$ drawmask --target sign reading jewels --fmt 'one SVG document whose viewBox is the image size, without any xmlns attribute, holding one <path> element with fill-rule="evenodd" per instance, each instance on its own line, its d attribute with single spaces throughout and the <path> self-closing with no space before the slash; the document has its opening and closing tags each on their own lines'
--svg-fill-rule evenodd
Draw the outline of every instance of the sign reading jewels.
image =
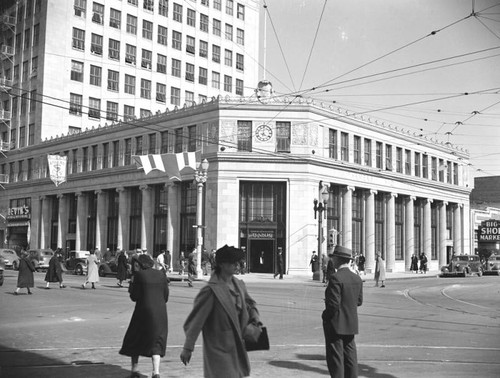
<svg viewBox="0 0 500 378">
<path fill-rule="evenodd" d="M 275 237 L 274 230 L 250 230 L 248 236 L 249 239 L 274 239 Z"/>
<path fill-rule="evenodd" d="M 500 241 L 500 220 L 493 220 L 483 221 L 478 229 L 478 242 L 495 242 Z"/>
</svg>

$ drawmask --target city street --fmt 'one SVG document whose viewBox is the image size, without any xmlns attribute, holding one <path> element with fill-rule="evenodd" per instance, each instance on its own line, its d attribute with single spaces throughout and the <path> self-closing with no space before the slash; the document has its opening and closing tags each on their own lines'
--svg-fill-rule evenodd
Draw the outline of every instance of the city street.
<svg viewBox="0 0 500 378">
<path fill-rule="evenodd" d="M 357 337 L 360 377 L 388 378 L 397 377 L 499 377 L 500 370 L 500 277 L 437 278 L 435 274 L 407 276 L 409 279 L 391 279 L 390 273 L 385 288 L 374 287 L 371 275 L 367 275 L 364 287 L 364 304 L 360 309 L 360 333 Z M 4 285 L 0 289 L 0 374 L 1 378 L 24 377 L 78 378 L 83 377 L 128 377 L 129 359 L 118 352 L 133 310 L 126 288 L 119 288 L 112 277 L 101 278 L 96 290 L 79 288 L 85 277 L 65 275 L 66 289 L 60 289 L 53 283 L 50 290 L 44 290 L 44 273 L 36 273 L 34 295 L 27 295 L 24 288 L 19 296 L 13 296 L 18 273 L 7 269 Z M 329 376 L 325 360 L 321 318 L 324 290 L 323 285 L 307 277 L 275 279 L 270 275 L 243 275 L 249 291 L 258 304 L 262 320 L 268 328 L 272 350 L 265 352 L 251 352 L 252 377 L 312 377 Z M 189 288 L 185 282 L 173 281 L 170 286 L 170 299 L 168 303 L 169 329 L 167 353 L 161 364 L 162 377 L 202 377 L 202 349 L 200 336 L 190 366 L 184 367 L 179 359 L 183 338 L 182 325 L 203 282 L 195 282 L 195 288 Z M 151 361 L 141 357 L 140 366 L 143 377 L 151 377 Z"/>
</svg>

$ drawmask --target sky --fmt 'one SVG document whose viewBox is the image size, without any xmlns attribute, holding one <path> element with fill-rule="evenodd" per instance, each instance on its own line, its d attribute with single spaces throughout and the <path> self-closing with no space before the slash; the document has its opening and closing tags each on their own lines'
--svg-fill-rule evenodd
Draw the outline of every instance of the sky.
<svg viewBox="0 0 500 378">
<path fill-rule="evenodd" d="M 264 45 L 264 19 L 261 17 L 261 78 L 271 81 L 276 95 L 299 95 L 316 99 L 393 125 L 467 150 L 470 155 L 470 177 L 500 176 L 500 0 L 261 0 L 265 21 L 265 50 Z"/>
</svg>

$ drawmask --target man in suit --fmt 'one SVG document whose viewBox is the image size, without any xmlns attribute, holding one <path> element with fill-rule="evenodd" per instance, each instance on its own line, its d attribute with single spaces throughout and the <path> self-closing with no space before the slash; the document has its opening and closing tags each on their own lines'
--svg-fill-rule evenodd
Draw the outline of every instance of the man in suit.
<svg viewBox="0 0 500 378">
<path fill-rule="evenodd" d="M 354 337 L 358 332 L 358 320 L 357 307 L 361 305 L 363 300 L 363 284 L 361 278 L 349 269 L 352 253 L 350 249 L 340 246 L 336 246 L 332 256 L 333 265 L 336 270 L 329 278 L 328 286 L 325 291 L 325 309 L 322 315 L 326 347 L 326 360 L 331 377 L 340 378 L 354 378 L 358 376 L 356 343 Z"/>
</svg>

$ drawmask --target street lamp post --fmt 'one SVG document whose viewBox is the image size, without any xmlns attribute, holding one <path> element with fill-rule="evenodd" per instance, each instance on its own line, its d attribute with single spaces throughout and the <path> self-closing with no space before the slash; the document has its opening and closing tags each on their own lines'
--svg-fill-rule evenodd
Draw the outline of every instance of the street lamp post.
<svg viewBox="0 0 500 378">
<path fill-rule="evenodd" d="M 314 218 L 316 219 L 317 213 L 318 215 L 318 258 L 319 268 L 313 275 L 313 280 L 319 281 L 321 277 L 321 267 L 323 255 L 322 249 L 323 239 L 323 225 L 322 227 L 323 212 L 326 220 L 327 203 L 329 198 L 328 188 L 323 187 L 321 191 L 321 198 L 322 202 L 320 202 L 316 199 L 313 200 L 314 206 Z"/>
<path fill-rule="evenodd" d="M 204 159 L 198 167 L 195 173 L 195 180 L 197 184 L 197 198 L 196 221 L 196 225 L 192 226 L 197 228 L 197 233 L 196 254 L 197 260 L 196 265 L 196 269 L 198 277 L 199 277 L 203 274 L 201 268 L 201 256 L 203 245 L 203 236 L 202 229 L 206 226 L 203 226 L 203 187 L 207 179 L 207 172 L 209 165 L 208 159 Z"/>
</svg>

